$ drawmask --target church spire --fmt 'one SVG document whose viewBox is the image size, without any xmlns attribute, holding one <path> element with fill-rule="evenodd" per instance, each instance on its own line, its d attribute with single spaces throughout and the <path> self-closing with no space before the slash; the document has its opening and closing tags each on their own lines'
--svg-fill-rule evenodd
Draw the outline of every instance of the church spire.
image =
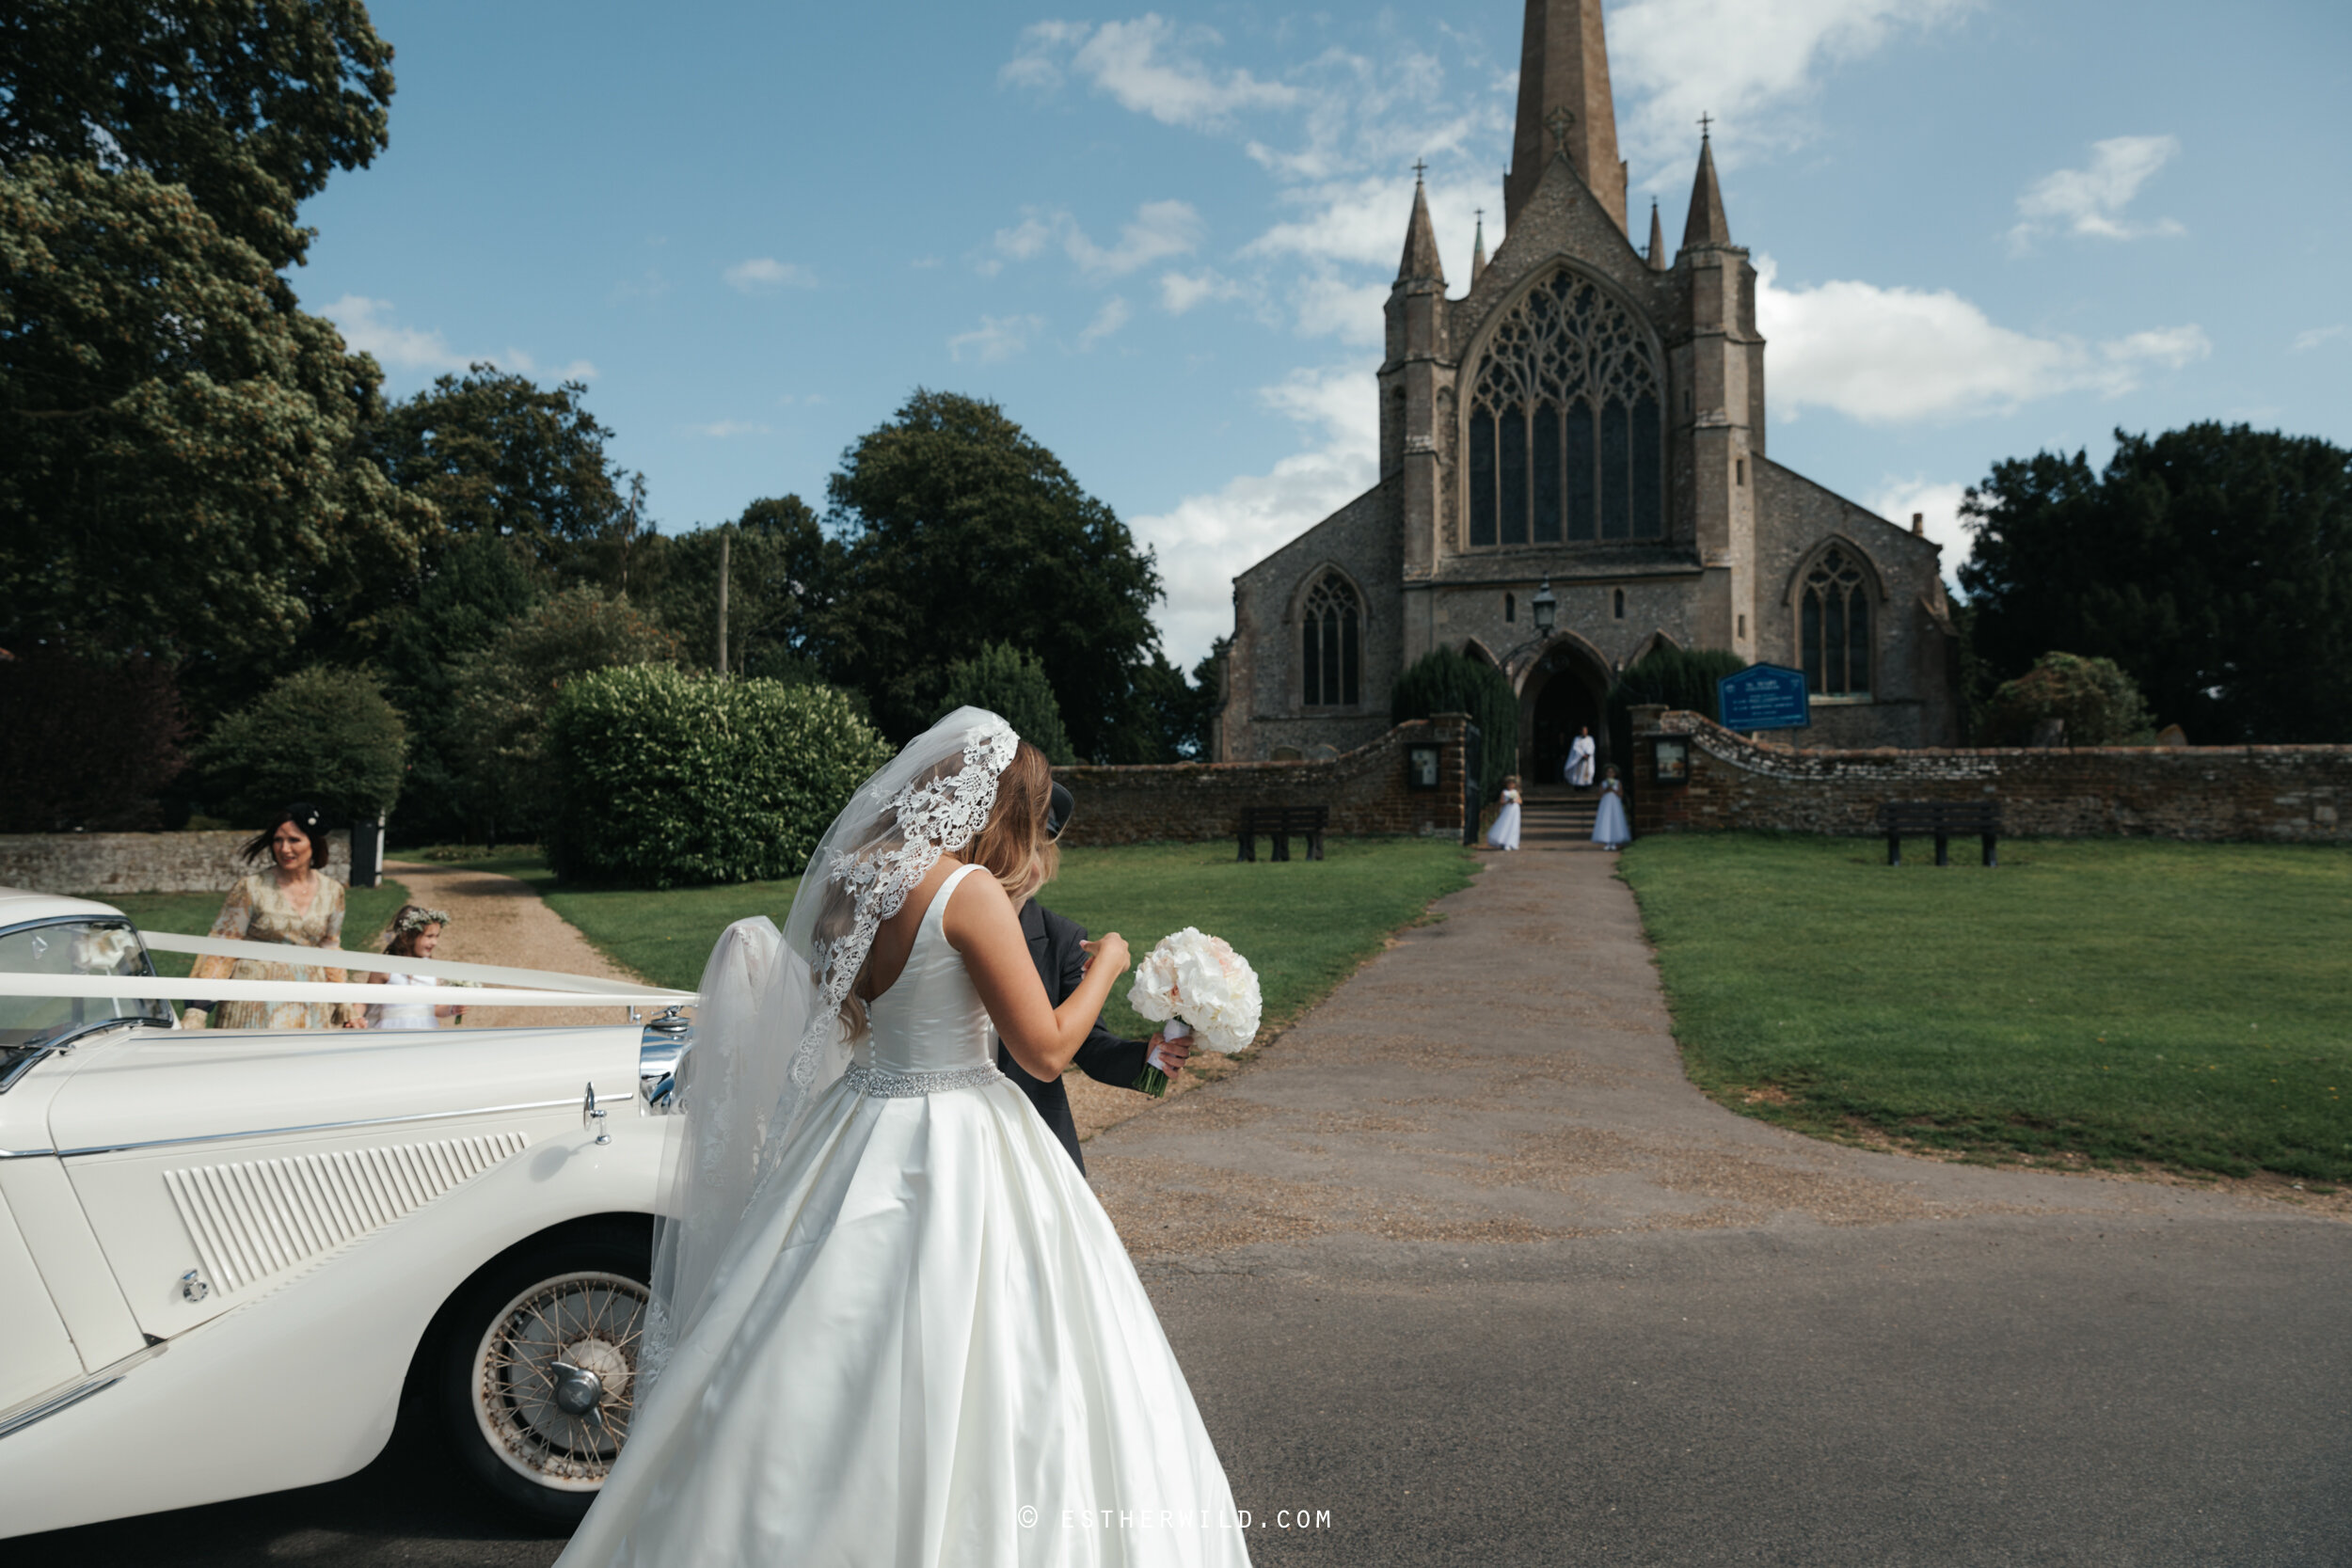
<svg viewBox="0 0 2352 1568">
<path fill-rule="evenodd" d="M 1474 288 L 1486 267 L 1487 259 L 1483 234 L 1483 208 L 1477 214 L 1477 223 L 1470 269 L 1470 284 Z"/>
<path fill-rule="evenodd" d="M 1726 216 L 1713 161 L 1708 119 L 1702 117 L 1703 139 L 1682 247 L 1706 245 L 1729 245 L 1730 239 Z"/>
<path fill-rule="evenodd" d="M 1625 167 L 1619 159 L 1604 35 L 1601 0 L 1527 0 L 1512 163 L 1506 184 L 1506 222 L 1515 222 L 1554 155 L 1565 155 L 1575 171 L 1623 231 L 1627 228 Z"/>
<path fill-rule="evenodd" d="M 1668 270 L 1669 263 L 1665 253 L 1661 223 L 1657 199 L 1653 196 L 1649 236 L 1646 261 L 1653 271 Z"/>
<path fill-rule="evenodd" d="M 1417 164 L 1414 200 L 1397 281 L 1422 280 L 1442 283 L 1444 279 L 1422 180 L 1425 166 Z"/>
</svg>

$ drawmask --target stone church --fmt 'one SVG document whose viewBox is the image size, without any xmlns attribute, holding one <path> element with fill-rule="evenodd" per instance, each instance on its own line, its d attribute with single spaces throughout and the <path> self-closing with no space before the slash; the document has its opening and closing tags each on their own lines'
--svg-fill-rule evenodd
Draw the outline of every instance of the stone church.
<svg viewBox="0 0 2352 1568">
<path fill-rule="evenodd" d="M 1631 242 L 1598 0 L 1528 0 L 1503 240 L 1489 261 L 1479 235 L 1465 294 L 1448 293 L 1423 186 L 1417 182 L 1397 277 L 1386 307 L 1386 360 L 1378 372 L 1380 480 L 1374 487 L 1234 578 L 1235 621 L 1216 756 L 1229 762 L 1327 753 L 1365 743 L 1389 728 L 1391 683 L 1429 649 L 1448 645 L 1502 668 L 1521 698 L 1520 770 L 1533 781 L 1557 781 L 1568 740 L 1584 724 L 1607 746 L 1603 702 L 1615 674 L 1656 645 L 1728 649 L 1750 660 L 1803 669 L 1812 692 L 1813 729 L 1775 736 L 1813 746 L 1936 746 L 1959 741 L 1955 639 L 1935 545 L 1770 460 L 1766 451 L 1765 343 L 1755 324 L 1756 272 L 1732 236 L 1705 128 L 1680 248 L 1668 252 L 1654 202 L 1645 251 Z M 1547 587 L 1558 609 L 1552 631 L 1539 635 L 1530 602 Z"/>
</svg>

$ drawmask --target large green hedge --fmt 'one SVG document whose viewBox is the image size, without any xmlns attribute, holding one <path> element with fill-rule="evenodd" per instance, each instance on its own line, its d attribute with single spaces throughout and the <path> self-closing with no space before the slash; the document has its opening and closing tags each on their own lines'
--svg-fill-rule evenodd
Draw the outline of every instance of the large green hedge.
<svg viewBox="0 0 2352 1568">
<path fill-rule="evenodd" d="M 704 675 L 657 664 L 596 671 L 567 683 L 548 715 L 548 747 L 562 798 L 547 849 L 559 876 L 600 882 L 660 888 L 787 878 L 801 873 L 818 838 L 860 783 L 886 761 L 894 750 L 857 714 L 849 697 L 828 687 Z"/>
<path fill-rule="evenodd" d="M 1431 651 L 1403 673 L 1392 690 L 1392 721 L 1398 723 L 1447 712 L 1466 712 L 1480 730 L 1482 747 L 1481 788 L 1490 798 L 1517 767 L 1518 703 L 1508 678 L 1493 666 L 1445 646 Z"/>
</svg>

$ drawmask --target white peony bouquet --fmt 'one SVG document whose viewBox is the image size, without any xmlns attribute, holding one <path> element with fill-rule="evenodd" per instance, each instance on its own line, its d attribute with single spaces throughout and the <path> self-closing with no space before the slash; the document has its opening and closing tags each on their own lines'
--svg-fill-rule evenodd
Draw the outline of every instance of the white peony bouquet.
<svg viewBox="0 0 2352 1568">
<path fill-rule="evenodd" d="M 1259 980 L 1252 967 L 1225 942 L 1189 927 L 1162 940 L 1136 968 L 1128 999 L 1130 1006 L 1146 1019 L 1166 1024 L 1159 1033 L 1171 1039 L 1196 1035 L 1201 1046 L 1225 1054 L 1245 1049 L 1256 1038 L 1263 1005 Z M 1169 1079 L 1157 1060 L 1149 1058 L 1134 1087 L 1155 1096 L 1165 1093 Z"/>
</svg>

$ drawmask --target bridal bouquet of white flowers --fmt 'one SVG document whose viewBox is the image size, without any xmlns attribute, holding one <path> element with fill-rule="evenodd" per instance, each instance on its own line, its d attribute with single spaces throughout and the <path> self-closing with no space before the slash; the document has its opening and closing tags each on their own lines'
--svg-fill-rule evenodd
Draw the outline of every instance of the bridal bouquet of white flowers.
<svg viewBox="0 0 2352 1568">
<path fill-rule="evenodd" d="M 1247 1048 L 1258 1034 L 1263 1004 L 1258 978 L 1252 967 L 1225 942 L 1189 927 L 1162 940 L 1136 967 L 1127 1001 L 1145 1019 L 1163 1023 L 1162 1037 L 1174 1040 L 1197 1034 L 1200 1046 L 1226 1054 Z M 1154 1097 L 1164 1093 L 1169 1082 L 1161 1064 L 1150 1057 L 1133 1086 Z"/>
</svg>

